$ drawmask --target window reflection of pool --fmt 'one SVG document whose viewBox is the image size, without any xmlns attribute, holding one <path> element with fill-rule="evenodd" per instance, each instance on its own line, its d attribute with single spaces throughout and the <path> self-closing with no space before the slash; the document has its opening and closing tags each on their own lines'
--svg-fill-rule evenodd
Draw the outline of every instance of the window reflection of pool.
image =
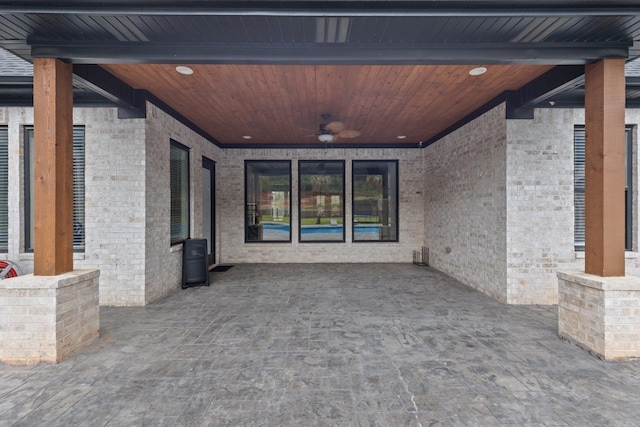
<svg viewBox="0 0 640 427">
<path fill-rule="evenodd" d="M 301 233 L 304 241 L 335 240 L 342 240 L 343 232 L 343 225 L 310 225 L 308 226 L 302 226 Z M 290 234 L 290 228 L 289 224 L 275 223 L 263 223 L 263 240 L 268 241 L 288 241 Z M 354 229 L 356 240 L 379 240 L 379 225 L 356 225 Z"/>
</svg>

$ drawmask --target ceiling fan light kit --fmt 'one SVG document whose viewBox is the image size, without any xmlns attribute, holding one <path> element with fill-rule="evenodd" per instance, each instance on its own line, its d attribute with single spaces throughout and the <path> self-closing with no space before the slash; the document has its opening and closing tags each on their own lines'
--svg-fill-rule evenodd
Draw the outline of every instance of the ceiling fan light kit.
<svg viewBox="0 0 640 427">
<path fill-rule="evenodd" d="M 346 129 L 345 123 L 338 121 L 334 121 L 327 123 L 327 121 L 330 115 L 326 113 L 321 115 L 323 122 L 319 126 L 319 131 L 318 138 L 320 142 L 327 143 L 333 142 L 337 138 L 348 138 L 350 139 L 355 138 L 361 135 L 361 131 L 350 129 Z"/>
<path fill-rule="evenodd" d="M 326 133 L 318 135 L 318 138 L 320 142 L 327 143 L 331 142 L 334 140 L 334 136 L 333 135 L 328 133 Z"/>
</svg>

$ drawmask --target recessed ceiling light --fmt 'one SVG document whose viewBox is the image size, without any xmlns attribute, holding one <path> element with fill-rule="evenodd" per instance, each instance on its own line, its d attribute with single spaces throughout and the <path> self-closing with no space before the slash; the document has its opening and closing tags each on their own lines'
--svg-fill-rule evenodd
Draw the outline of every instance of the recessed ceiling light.
<svg viewBox="0 0 640 427">
<path fill-rule="evenodd" d="M 252 139 L 252 136 L 248 135 L 245 135 L 241 137 L 244 138 L 242 139 L 248 140 Z"/>
<path fill-rule="evenodd" d="M 192 75 L 194 71 L 190 67 L 184 66 L 178 66 L 175 68 L 178 73 L 185 75 Z"/>
<path fill-rule="evenodd" d="M 487 68 L 485 67 L 478 67 L 474 68 L 469 71 L 469 75 L 474 76 L 478 76 L 483 74 L 487 72 Z"/>
<path fill-rule="evenodd" d="M 396 139 L 406 139 L 406 135 L 400 135 L 396 137 L 398 138 Z"/>
</svg>

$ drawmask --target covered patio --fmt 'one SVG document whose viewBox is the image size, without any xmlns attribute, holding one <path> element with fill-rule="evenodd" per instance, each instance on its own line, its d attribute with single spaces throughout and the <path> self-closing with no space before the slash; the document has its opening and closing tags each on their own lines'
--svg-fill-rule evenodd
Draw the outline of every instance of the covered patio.
<svg viewBox="0 0 640 427">
<path fill-rule="evenodd" d="M 403 264 L 239 264 L 226 271 L 211 273 L 212 286 L 187 288 L 146 307 L 124 308 L 100 307 L 100 339 L 56 365 L 17 366 L 0 365 L 0 424 L 16 426 L 122 425 L 185 426 L 244 425 L 327 426 L 526 425 L 580 426 L 589 425 L 636 425 L 640 412 L 639 360 L 622 363 L 604 362 L 558 337 L 556 306 L 506 306 L 431 268 Z"/>
</svg>

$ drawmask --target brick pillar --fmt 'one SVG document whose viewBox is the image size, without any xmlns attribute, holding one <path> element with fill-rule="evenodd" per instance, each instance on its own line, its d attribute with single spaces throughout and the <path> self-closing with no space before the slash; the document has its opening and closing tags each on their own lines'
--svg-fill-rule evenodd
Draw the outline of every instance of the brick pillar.
<svg viewBox="0 0 640 427">
<path fill-rule="evenodd" d="M 605 59 L 596 63 L 586 65 L 585 72 L 586 156 L 585 171 L 585 271 L 589 274 L 605 277 L 625 275 L 625 204 L 624 197 L 625 175 L 625 92 L 624 59 Z"/>
<path fill-rule="evenodd" d="M 73 270 L 73 194 L 72 171 L 73 154 L 72 149 L 73 122 L 72 115 L 73 104 L 72 85 L 72 66 L 54 58 L 34 58 L 34 274 L 42 276 L 54 276 Z"/>
</svg>

